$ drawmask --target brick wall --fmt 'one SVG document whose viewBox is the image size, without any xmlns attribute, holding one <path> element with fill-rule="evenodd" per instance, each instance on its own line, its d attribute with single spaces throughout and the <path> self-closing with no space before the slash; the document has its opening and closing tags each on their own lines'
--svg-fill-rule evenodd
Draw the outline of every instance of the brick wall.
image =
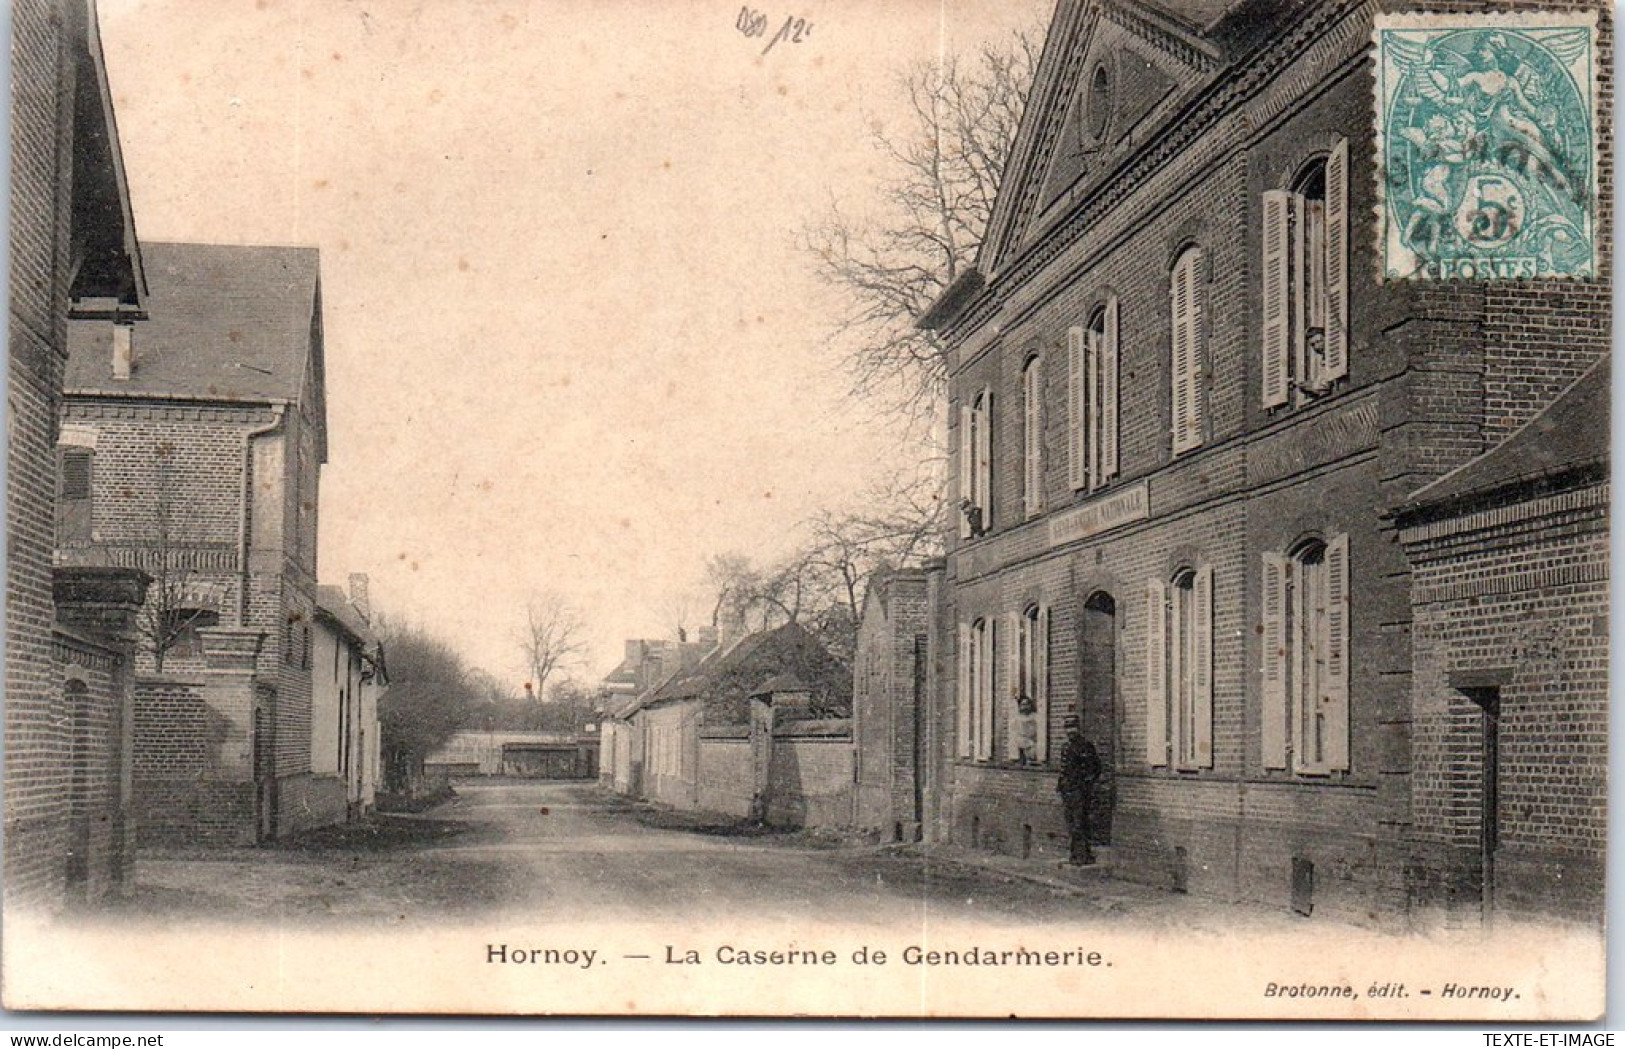
<svg viewBox="0 0 1625 1049">
<path fill-rule="evenodd" d="M 933 610 L 931 606 L 932 591 L 925 572 L 912 571 L 890 575 L 876 582 L 866 605 L 857 640 L 853 728 L 856 750 L 857 827 L 911 841 L 919 831 L 920 814 L 916 812 L 917 745 L 916 734 L 922 697 L 916 696 L 917 673 L 924 681 Z"/>
<path fill-rule="evenodd" d="M 18 0 L 12 5 L 11 242 L 9 314 L 5 702 L 5 892 L 8 901 L 53 906 L 60 900 L 65 875 L 66 815 L 64 803 L 69 786 L 65 735 L 54 718 L 61 682 L 53 669 L 51 556 L 55 506 L 55 433 L 65 345 L 66 273 L 60 262 L 68 255 L 72 109 L 76 54 L 71 45 L 72 5 L 50 0 Z"/>
<path fill-rule="evenodd" d="M 1483 770 L 1483 716 L 1479 707 L 1451 681 L 1465 672 L 1502 672 L 1500 715 L 1498 901 L 1507 910 L 1593 918 L 1601 906 L 1606 835 L 1608 698 L 1608 488 L 1604 486 L 1481 511 L 1472 520 L 1406 532 L 1415 565 L 1416 836 L 1421 844 L 1434 846 L 1457 882 L 1470 882 L 1479 864 Z"/>
<path fill-rule="evenodd" d="M 854 752 L 850 736 L 806 737 L 780 736 L 775 739 L 770 765 L 768 823 L 781 826 L 838 828 L 851 826 Z"/>
<path fill-rule="evenodd" d="M 721 738 L 708 735 L 701 738 L 699 745 L 700 770 L 698 804 L 701 809 L 741 818 L 750 816 L 754 793 L 750 741 L 747 737 Z"/>
</svg>

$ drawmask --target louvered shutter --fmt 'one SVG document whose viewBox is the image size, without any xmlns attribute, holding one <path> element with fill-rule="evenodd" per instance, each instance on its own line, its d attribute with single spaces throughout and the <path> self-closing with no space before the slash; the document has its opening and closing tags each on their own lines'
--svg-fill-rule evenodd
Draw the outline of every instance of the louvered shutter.
<svg viewBox="0 0 1625 1049">
<path fill-rule="evenodd" d="M 1086 452 L 1084 364 L 1084 329 L 1074 326 L 1067 331 L 1068 379 L 1067 384 L 1068 424 L 1068 477 L 1070 487 L 1074 490 L 1083 489 L 1087 483 L 1085 473 Z"/>
<path fill-rule="evenodd" d="M 982 513 L 982 526 L 984 533 L 992 528 L 992 453 L 993 399 L 991 391 L 984 391 L 979 400 L 976 412 L 975 443 L 975 472 L 973 480 L 974 500 Z"/>
<path fill-rule="evenodd" d="M 959 496 L 962 501 L 962 507 L 959 511 L 959 533 L 961 538 L 971 538 L 969 515 L 963 507 L 965 501 L 973 505 L 975 501 L 974 483 L 975 457 L 974 424 L 975 413 L 972 407 L 961 404 L 959 432 Z"/>
<path fill-rule="evenodd" d="M 1196 570 L 1193 591 L 1193 633 L 1191 678 L 1192 704 L 1193 755 L 1197 767 L 1211 768 L 1213 764 L 1213 572 L 1212 566 L 1204 566 Z"/>
<path fill-rule="evenodd" d="M 1325 243 L 1326 249 L 1325 269 L 1327 294 L 1326 311 L 1324 380 L 1329 381 L 1347 376 L 1348 370 L 1348 246 L 1350 236 L 1348 198 L 1348 149 L 1346 140 L 1340 140 L 1327 159 L 1325 179 L 1326 197 Z"/>
<path fill-rule="evenodd" d="M 1119 300 L 1114 296 L 1108 300 L 1105 310 L 1105 333 L 1099 361 L 1099 378 L 1100 402 L 1097 411 L 1098 418 L 1090 424 L 1100 446 L 1100 475 L 1092 484 L 1098 486 L 1119 473 Z"/>
<path fill-rule="evenodd" d="M 1325 555 L 1327 613 L 1325 619 L 1327 635 L 1323 707 L 1325 763 L 1331 771 L 1347 771 L 1350 767 L 1350 728 L 1349 705 L 1350 643 L 1349 560 L 1348 535 L 1334 536 L 1328 543 Z"/>
<path fill-rule="evenodd" d="M 1200 446 L 1203 432 L 1203 409 L 1200 387 L 1201 366 L 1200 357 L 1201 308 L 1198 283 L 1201 255 L 1200 250 L 1192 249 L 1183 255 L 1176 266 L 1172 284 L 1173 370 L 1173 449 L 1176 453 Z"/>
<path fill-rule="evenodd" d="M 1037 760 L 1044 763 L 1048 758 L 1049 700 L 1050 692 L 1049 669 L 1050 629 L 1050 610 L 1046 605 L 1039 608 L 1036 635 L 1033 645 L 1034 677 L 1037 723 Z"/>
<path fill-rule="evenodd" d="M 1006 715 L 1006 760 L 1014 761 L 1019 758 L 1019 741 L 1016 720 L 1019 715 L 1018 697 L 1025 684 L 1021 675 L 1024 647 L 1032 641 L 1024 633 L 1021 613 L 1012 613 L 1007 618 L 1006 649 L 1006 664 L 1007 674 L 1005 691 L 1007 696 L 1005 707 Z"/>
<path fill-rule="evenodd" d="M 993 752 L 993 718 L 995 678 L 994 668 L 995 654 L 997 650 L 997 617 L 990 616 L 985 620 L 980 649 L 980 679 L 978 683 L 978 699 L 976 745 L 976 759 L 981 760 L 991 760 Z"/>
<path fill-rule="evenodd" d="M 1269 408 L 1287 404 L 1289 397 L 1289 372 L 1290 352 L 1289 327 L 1291 311 L 1288 290 L 1291 266 L 1289 233 L 1292 195 L 1285 190 L 1270 190 L 1263 194 L 1262 219 L 1262 280 L 1263 314 L 1261 377 L 1263 407 Z"/>
<path fill-rule="evenodd" d="M 1267 552 L 1263 554 L 1261 606 L 1261 713 L 1262 762 L 1265 769 L 1286 769 L 1287 677 L 1286 609 L 1287 589 L 1287 560 L 1282 554 Z"/>
<path fill-rule="evenodd" d="M 1171 381 L 1172 447 L 1176 453 L 1189 447 L 1188 441 L 1190 409 L 1188 375 L 1191 353 L 1189 338 L 1189 315 L 1190 307 L 1188 283 L 1186 279 L 1187 256 L 1176 266 L 1171 284 Z"/>
<path fill-rule="evenodd" d="M 1168 764 L 1167 679 L 1166 611 L 1167 599 L 1166 588 L 1160 580 L 1149 580 L 1146 589 L 1146 627 L 1145 650 L 1146 684 L 1146 739 L 1145 752 L 1147 763 L 1153 767 L 1164 767 Z"/>
<path fill-rule="evenodd" d="M 968 758 L 972 755 L 971 738 L 973 691 L 975 684 L 975 633 L 970 624 L 962 622 L 959 626 L 959 665 L 957 707 L 957 755 L 962 758 Z"/>
<path fill-rule="evenodd" d="M 1042 458 L 1043 436 L 1042 387 L 1042 360 L 1036 357 L 1027 364 L 1023 374 L 1024 426 L 1024 475 L 1023 484 L 1025 513 L 1030 517 L 1039 512 L 1042 506 Z"/>
<path fill-rule="evenodd" d="M 1092 489 L 1101 486 L 1101 451 L 1099 428 L 1101 406 L 1100 391 L 1100 374 L 1102 339 L 1101 333 L 1091 325 L 1087 336 L 1085 378 L 1085 438 L 1087 485 Z"/>
</svg>

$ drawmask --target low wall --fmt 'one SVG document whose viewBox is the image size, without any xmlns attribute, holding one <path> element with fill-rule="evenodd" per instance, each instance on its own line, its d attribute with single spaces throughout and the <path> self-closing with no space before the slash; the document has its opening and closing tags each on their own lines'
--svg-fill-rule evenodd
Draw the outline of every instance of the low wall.
<svg viewBox="0 0 1625 1049">
<path fill-rule="evenodd" d="M 779 726 L 775 732 L 769 776 L 769 801 L 766 821 L 774 826 L 842 828 L 852 823 L 854 753 L 847 719 L 824 721 L 792 722 Z M 698 808 L 741 818 L 751 815 L 754 794 L 751 744 L 745 726 L 707 727 L 700 740 Z"/>
<path fill-rule="evenodd" d="M 753 792 L 752 783 L 751 748 L 748 739 L 740 735 L 707 735 L 700 740 L 700 785 L 699 804 L 702 809 L 742 818 L 750 815 Z"/>
<path fill-rule="evenodd" d="M 349 813 L 347 793 L 343 781 L 336 777 L 306 775 L 279 779 L 276 837 L 314 828 L 344 823 Z"/>
</svg>

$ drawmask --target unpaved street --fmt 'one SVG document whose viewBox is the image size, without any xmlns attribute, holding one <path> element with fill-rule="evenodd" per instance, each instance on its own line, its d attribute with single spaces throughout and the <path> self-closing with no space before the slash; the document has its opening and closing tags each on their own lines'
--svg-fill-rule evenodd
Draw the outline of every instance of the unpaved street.
<svg viewBox="0 0 1625 1049">
<path fill-rule="evenodd" d="M 1099 877 L 1070 892 L 917 851 L 844 845 L 802 834 L 744 831 L 736 826 L 627 803 L 594 785 L 529 781 L 471 781 L 458 784 L 458 799 L 421 816 L 377 816 L 367 827 L 324 831 L 272 847 L 142 858 L 137 887 L 122 913 L 140 918 L 270 921 L 298 924 L 338 921 L 388 927 L 501 915 L 536 919 L 589 915 L 604 921 L 744 919 L 811 926 L 837 915 L 844 921 L 909 925 L 951 919 L 1029 927 L 1085 919 L 1188 926 L 1195 910 L 1188 899 Z"/>
</svg>

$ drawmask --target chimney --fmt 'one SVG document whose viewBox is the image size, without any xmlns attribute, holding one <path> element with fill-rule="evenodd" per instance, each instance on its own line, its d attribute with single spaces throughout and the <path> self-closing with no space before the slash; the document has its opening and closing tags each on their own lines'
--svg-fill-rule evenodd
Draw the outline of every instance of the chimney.
<svg viewBox="0 0 1625 1049">
<path fill-rule="evenodd" d="M 133 325 L 122 323 L 115 323 L 112 327 L 112 375 L 115 380 L 130 380 L 133 366 L 133 352 L 132 339 Z"/>
<path fill-rule="evenodd" d="M 716 626 L 707 625 L 696 628 L 695 641 L 707 650 L 717 647 L 718 639 L 718 630 Z"/>
<path fill-rule="evenodd" d="M 634 639 L 629 639 L 624 642 L 624 662 L 636 667 L 642 662 L 643 641 Z"/>
<path fill-rule="evenodd" d="M 365 573 L 349 573 L 348 580 L 349 600 L 364 620 L 370 622 L 369 576 Z"/>
</svg>

